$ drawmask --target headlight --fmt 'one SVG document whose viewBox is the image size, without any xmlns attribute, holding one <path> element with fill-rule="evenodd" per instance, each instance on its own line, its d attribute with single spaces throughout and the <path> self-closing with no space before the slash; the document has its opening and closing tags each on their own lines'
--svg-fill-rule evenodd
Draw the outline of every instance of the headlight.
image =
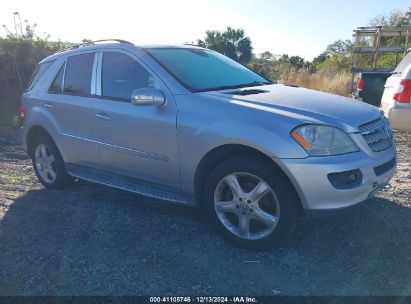
<svg viewBox="0 0 411 304">
<path fill-rule="evenodd" d="M 334 127 L 323 125 L 304 125 L 299 127 L 298 127 L 291 132 L 291 136 L 306 150 L 309 155 L 314 156 L 321 156 L 343 154 L 358 151 L 358 147 L 346 133 L 339 129 Z"/>
</svg>

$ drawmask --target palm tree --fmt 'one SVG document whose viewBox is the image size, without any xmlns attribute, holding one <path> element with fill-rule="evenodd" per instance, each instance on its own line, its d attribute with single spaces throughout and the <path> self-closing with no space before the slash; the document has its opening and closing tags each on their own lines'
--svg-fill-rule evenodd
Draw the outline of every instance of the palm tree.
<svg viewBox="0 0 411 304">
<path fill-rule="evenodd" d="M 207 31 L 204 40 L 198 40 L 198 46 L 205 47 L 214 50 L 223 54 L 243 64 L 246 64 L 250 62 L 252 58 L 252 46 L 250 38 L 245 36 L 244 30 L 240 29 L 235 29 L 231 27 L 227 27 L 227 30 L 222 33 L 218 31 Z"/>
</svg>

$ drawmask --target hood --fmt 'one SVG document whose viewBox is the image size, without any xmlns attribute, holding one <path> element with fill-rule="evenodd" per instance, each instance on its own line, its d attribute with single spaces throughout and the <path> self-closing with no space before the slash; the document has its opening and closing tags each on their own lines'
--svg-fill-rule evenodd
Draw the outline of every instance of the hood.
<svg viewBox="0 0 411 304">
<path fill-rule="evenodd" d="M 265 91 L 261 93 L 245 95 L 237 95 L 238 91 L 247 90 L 247 88 L 233 90 L 215 91 L 201 93 L 224 99 L 243 106 L 253 107 L 257 106 L 258 109 L 274 111 L 281 115 L 288 115 L 298 119 L 304 123 L 321 123 L 341 127 L 349 132 L 358 132 L 358 126 L 381 117 L 382 111 L 378 108 L 357 100 L 336 95 L 313 90 L 279 84 L 261 86 L 248 88 L 248 90 Z"/>
</svg>

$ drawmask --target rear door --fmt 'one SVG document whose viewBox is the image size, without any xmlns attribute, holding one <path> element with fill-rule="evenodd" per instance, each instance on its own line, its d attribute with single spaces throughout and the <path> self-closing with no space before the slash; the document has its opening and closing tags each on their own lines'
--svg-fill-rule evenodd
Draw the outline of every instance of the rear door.
<svg viewBox="0 0 411 304">
<path fill-rule="evenodd" d="M 177 109 L 172 95 L 166 86 L 134 55 L 121 50 L 115 51 L 110 50 L 100 53 L 98 80 L 97 90 L 101 98 L 94 101 L 93 106 L 93 118 L 98 146 L 98 157 L 102 169 L 143 180 L 164 184 L 173 187 L 179 187 L 177 131 L 176 125 Z M 149 105 L 145 106 L 138 106 L 131 103 L 131 95 L 134 90 L 145 87 L 154 87 L 162 91 L 166 99 L 166 105 L 162 107 Z"/>
<path fill-rule="evenodd" d="M 94 141 L 95 134 L 92 123 L 93 82 L 92 79 L 95 66 L 95 52 L 89 52 L 71 56 L 66 59 L 61 65 L 48 90 L 43 99 L 43 107 L 52 114 L 59 129 L 60 136 L 58 144 L 66 162 L 70 164 L 89 166 L 94 166 L 96 161 L 96 145 Z"/>
</svg>

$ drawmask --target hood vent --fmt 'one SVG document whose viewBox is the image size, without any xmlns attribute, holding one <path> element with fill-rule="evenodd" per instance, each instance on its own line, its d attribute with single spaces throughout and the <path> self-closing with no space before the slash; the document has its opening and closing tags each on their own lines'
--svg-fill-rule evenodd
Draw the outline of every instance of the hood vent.
<svg viewBox="0 0 411 304">
<path fill-rule="evenodd" d="M 285 83 L 286 84 L 282 84 L 285 86 L 297 88 L 299 88 L 299 86 L 297 85 Z"/>
<path fill-rule="evenodd" d="M 239 90 L 227 92 L 225 92 L 225 94 L 232 95 L 238 95 L 242 96 L 251 95 L 255 94 L 268 93 L 269 91 L 258 89 L 246 89 L 244 90 Z"/>
</svg>

